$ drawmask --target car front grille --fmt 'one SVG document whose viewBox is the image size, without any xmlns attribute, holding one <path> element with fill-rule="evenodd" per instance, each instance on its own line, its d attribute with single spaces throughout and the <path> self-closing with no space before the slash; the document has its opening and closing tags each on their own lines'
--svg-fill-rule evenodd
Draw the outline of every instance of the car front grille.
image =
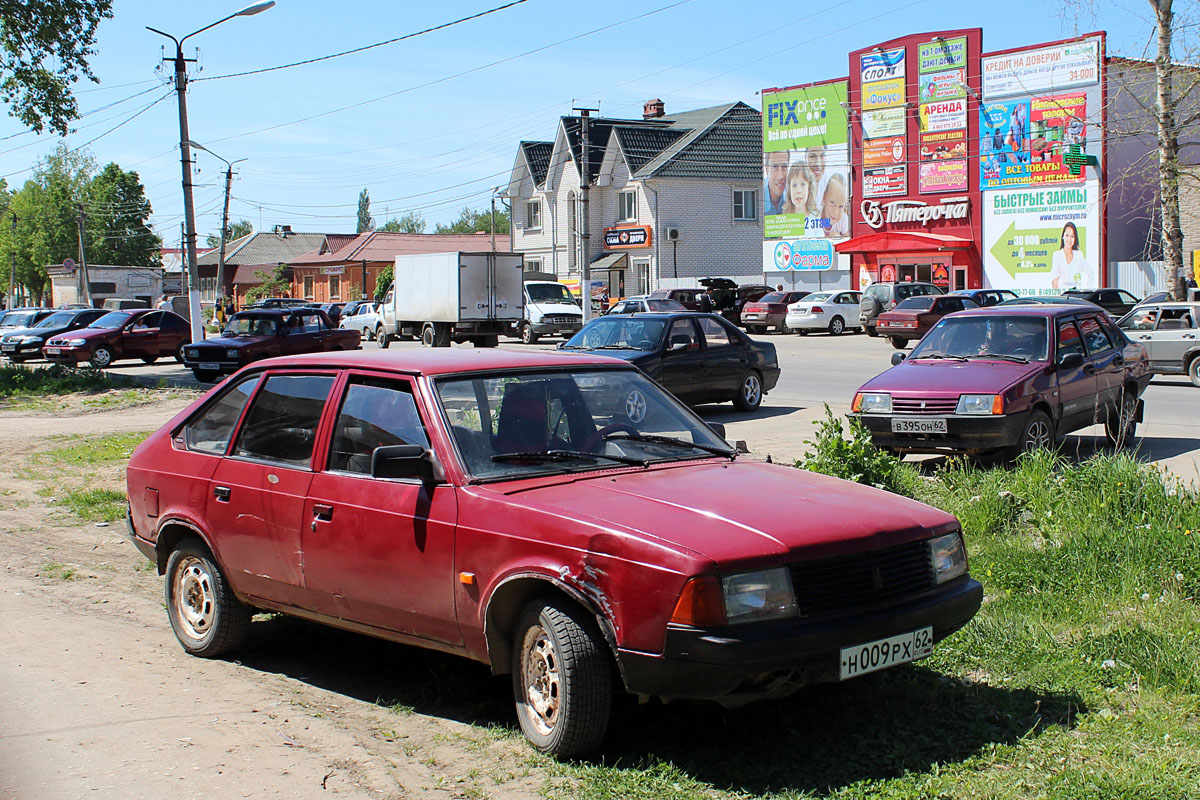
<svg viewBox="0 0 1200 800">
<path fill-rule="evenodd" d="M 581 317 L 569 315 L 562 315 L 558 316 L 549 316 L 544 318 L 545 324 L 572 324 L 581 322 Z"/>
<path fill-rule="evenodd" d="M 923 593 L 935 585 L 928 540 L 920 540 L 888 548 L 857 554 L 791 564 L 791 575 L 800 617 L 806 617 L 851 613 L 894 603 Z"/>
<path fill-rule="evenodd" d="M 902 398 L 892 395 L 892 406 L 893 414 L 916 415 L 929 415 L 952 414 L 956 411 L 959 397 L 919 398 Z"/>
</svg>

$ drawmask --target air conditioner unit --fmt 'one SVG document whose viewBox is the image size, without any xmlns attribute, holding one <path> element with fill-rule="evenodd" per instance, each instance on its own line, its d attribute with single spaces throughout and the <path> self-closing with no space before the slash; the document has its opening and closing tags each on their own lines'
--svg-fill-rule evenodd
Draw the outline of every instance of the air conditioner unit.
<svg viewBox="0 0 1200 800">
<path fill-rule="evenodd" d="M 678 241 L 681 237 L 681 229 L 674 227 L 667 227 L 665 230 L 665 239 L 668 241 Z"/>
</svg>

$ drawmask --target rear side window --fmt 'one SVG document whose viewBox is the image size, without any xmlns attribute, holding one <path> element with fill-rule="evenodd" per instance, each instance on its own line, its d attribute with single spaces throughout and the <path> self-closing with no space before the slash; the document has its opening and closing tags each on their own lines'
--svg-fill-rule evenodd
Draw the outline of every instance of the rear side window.
<svg viewBox="0 0 1200 800">
<path fill-rule="evenodd" d="M 1091 316 L 1080 319 L 1080 329 L 1089 354 L 1094 355 L 1103 352 L 1112 348 L 1112 344 L 1101 327 L 1098 318 Z"/>
<path fill-rule="evenodd" d="M 865 293 L 865 296 L 876 299 L 881 302 L 885 302 L 888 298 L 888 286 L 877 284 L 868 287 Z"/>
<path fill-rule="evenodd" d="M 929 310 L 933 305 L 934 299 L 930 297 L 923 297 L 910 297 L 897 304 L 894 310 Z"/>
<path fill-rule="evenodd" d="M 673 323 L 670 329 L 668 341 L 668 348 L 673 347 L 678 344 L 686 344 L 688 351 L 697 348 L 698 344 L 693 326 L 690 319 L 677 319 Z"/>
<path fill-rule="evenodd" d="M 305 467 L 311 459 L 316 429 L 335 377 L 324 375 L 276 375 L 269 377 L 256 396 L 238 438 L 234 455 Z"/>
<path fill-rule="evenodd" d="M 895 286 L 895 292 L 897 300 L 904 300 L 916 294 L 921 294 L 924 292 L 917 291 L 923 287 L 915 287 L 910 284 L 900 284 Z"/>
<path fill-rule="evenodd" d="M 254 375 L 229 388 L 214 402 L 187 423 L 184 429 L 184 438 L 187 449 L 221 455 L 225 453 L 235 426 L 248 400 L 258 383 L 261 376 Z"/>
<path fill-rule="evenodd" d="M 700 318 L 698 322 L 705 339 L 706 345 L 709 349 L 730 345 L 731 341 L 730 332 L 719 322 L 715 319 L 711 318 Z"/>
</svg>

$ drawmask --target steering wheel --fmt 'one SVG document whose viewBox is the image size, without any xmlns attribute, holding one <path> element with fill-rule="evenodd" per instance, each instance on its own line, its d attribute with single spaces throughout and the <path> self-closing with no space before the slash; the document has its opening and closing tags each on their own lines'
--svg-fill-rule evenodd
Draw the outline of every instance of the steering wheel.
<svg viewBox="0 0 1200 800">
<path fill-rule="evenodd" d="M 640 432 L 628 424 L 622 423 L 614 423 L 605 426 L 599 429 L 589 437 L 585 442 L 582 449 L 585 452 L 590 452 L 604 441 L 605 437 L 616 432 L 625 432 L 635 436 Z"/>
<path fill-rule="evenodd" d="M 634 348 L 640 350 L 652 350 L 655 344 L 654 340 L 649 338 L 643 338 L 633 343 Z"/>
</svg>

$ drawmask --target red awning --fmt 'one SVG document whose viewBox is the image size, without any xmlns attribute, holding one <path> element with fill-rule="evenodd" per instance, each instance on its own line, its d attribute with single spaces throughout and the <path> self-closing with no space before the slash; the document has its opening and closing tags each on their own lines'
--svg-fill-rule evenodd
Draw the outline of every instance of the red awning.
<svg viewBox="0 0 1200 800">
<path fill-rule="evenodd" d="M 974 244 L 971 240 L 949 235 L 915 231 L 911 232 L 888 231 L 873 233 L 853 238 L 835 245 L 836 251 L 843 254 L 856 253 L 873 253 L 927 251 L 964 250 L 972 248 Z"/>
</svg>

